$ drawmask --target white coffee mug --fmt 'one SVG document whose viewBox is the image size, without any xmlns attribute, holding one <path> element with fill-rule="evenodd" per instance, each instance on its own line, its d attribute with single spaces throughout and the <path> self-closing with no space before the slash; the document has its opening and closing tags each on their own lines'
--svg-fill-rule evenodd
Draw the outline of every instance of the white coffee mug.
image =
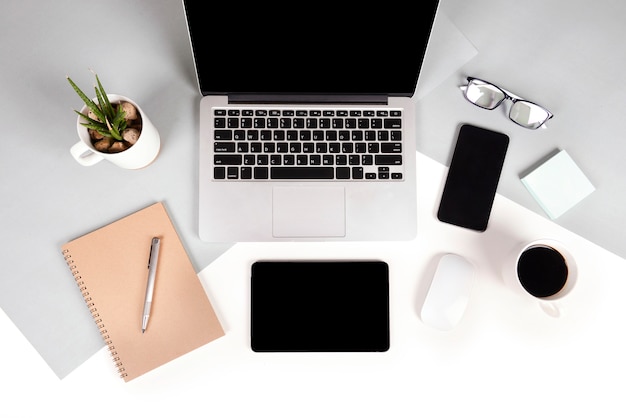
<svg viewBox="0 0 626 418">
<path fill-rule="evenodd" d="M 107 94 L 110 102 L 126 101 L 134 105 L 142 118 L 142 127 L 140 135 L 136 143 L 129 148 L 118 153 L 106 153 L 96 150 L 92 144 L 90 136 L 86 127 L 81 124 L 85 120 L 80 116 L 78 116 L 77 123 L 77 129 L 80 140 L 70 148 L 70 152 L 77 162 L 84 166 L 91 166 L 103 160 L 107 160 L 122 168 L 131 169 L 137 169 L 145 167 L 155 160 L 160 150 L 160 137 L 158 131 L 144 112 L 135 102 L 124 96 L 113 94 Z M 81 113 L 86 113 L 88 111 L 87 106 L 83 106 Z"/>
<path fill-rule="evenodd" d="M 539 239 L 534 241 L 518 245 L 506 258 L 502 267 L 502 273 L 505 283 L 518 294 L 528 299 L 538 302 L 543 311 L 552 317 L 559 317 L 564 313 L 561 300 L 573 290 L 578 278 L 578 271 L 576 263 L 570 251 L 559 241 L 548 239 Z"/>
</svg>

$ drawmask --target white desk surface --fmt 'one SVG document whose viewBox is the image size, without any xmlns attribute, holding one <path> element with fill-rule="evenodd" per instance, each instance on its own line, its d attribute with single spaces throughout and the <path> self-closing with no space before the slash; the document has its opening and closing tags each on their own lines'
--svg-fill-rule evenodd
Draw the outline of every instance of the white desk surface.
<svg viewBox="0 0 626 418">
<path fill-rule="evenodd" d="M 344 244 L 237 244 L 199 274 L 226 329 L 225 336 L 126 384 L 118 378 L 105 348 L 60 381 L 5 315 L 0 315 L 2 371 L 0 375 L 1 411 L 3 416 L 42 416 L 53 411 L 68 416 L 140 416 L 293 417 L 425 417 L 482 416 L 489 417 L 622 416 L 626 411 L 623 401 L 626 342 L 623 325 L 626 284 L 620 274 L 626 267 L 626 261 L 500 196 L 495 201 L 490 227 L 484 234 L 440 223 L 433 215 L 446 168 L 420 155 L 419 185 L 422 202 L 419 212 L 420 237 L 411 242 Z M 260 354 L 249 349 L 249 264 L 258 259 L 275 258 L 377 258 L 390 264 L 391 349 L 384 353 L 314 353 Z M 499 277 L 500 261 L 518 241 L 547 237 L 563 241 L 575 255 L 581 273 L 577 286 L 563 305 L 565 316 L 556 319 L 545 314 L 539 307 L 507 289 Z M 465 317 L 454 330 L 446 333 L 427 328 L 419 319 L 418 310 L 438 256 L 449 251 L 467 256 L 477 267 L 477 276 Z"/>
<path fill-rule="evenodd" d="M 0 298 L 1 416 L 15 417 L 64 414 L 68 416 L 193 415 L 290 417 L 295 416 L 458 416 L 470 413 L 486 416 L 624 416 L 622 377 L 626 374 L 625 303 L 624 179 L 622 117 L 625 92 L 621 72 L 626 65 L 624 48 L 626 3 L 607 0 L 544 1 L 484 0 L 441 0 L 442 10 L 477 53 L 446 74 L 417 104 L 421 130 L 418 140 L 419 234 L 415 241 L 398 243 L 306 244 L 205 244 L 197 237 L 197 92 L 181 4 L 176 0 L 111 0 L 107 2 L 4 0 L 0 6 L 0 81 L 4 99 L 0 103 L 3 138 L 0 156 L 0 226 L 4 239 L 1 256 Z M 226 336 L 128 384 L 117 378 L 105 348 L 86 347 L 96 353 L 71 371 L 60 366 L 61 380 L 41 355 L 71 358 L 73 351 L 53 331 L 57 316 L 69 317 L 85 342 L 93 338 L 91 318 L 73 314 L 83 303 L 77 291 L 74 303 L 57 307 L 55 296 L 41 291 L 43 283 L 58 282 L 63 292 L 76 291 L 58 251 L 62 243 L 157 200 L 164 200 L 226 330 Z M 384 354 L 256 354 L 249 349 L 249 264 L 258 258 L 379 258 L 391 264 L 391 349 Z M 95 68 L 111 91 L 137 99 L 162 134 L 163 146 L 158 160 L 144 171 L 124 171 L 104 162 L 86 169 L 72 160 L 68 148 L 77 140 L 71 108 L 81 105 L 64 78 L 67 73 L 81 85 L 92 84 L 87 67 Z M 488 230 L 482 234 L 439 223 L 434 215 L 456 131 L 461 123 L 472 123 L 510 134 L 511 143 Z M 541 237 L 560 239 L 574 252 L 581 272 L 578 286 L 566 303 L 566 316 L 555 320 L 507 290 L 499 277 L 499 262 L 517 242 Z M 436 256 L 449 251 L 465 255 L 478 266 L 479 274 L 464 321 L 450 334 L 425 328 L 416 314 Z M 519 174 L 556 148 L 566 149 L 598 189 L 555 223 L 547 219 L 519 181 Z M 481 76 L 549 108 L 557 115 L 547 131 L 531 132 L 516 127 L 500 112 L 482 111 L 465 102 L 457 88 L 466 75 Z M 446 57 L 447 50 L 429 53 L 430 64 Z M 120 76 L 118 62 L 130 63 Z M 110 32 L 101 32 L 102 21 L 109 23 Z M 123 9 L 132 14 L 113 19 Z"/>
</svg>

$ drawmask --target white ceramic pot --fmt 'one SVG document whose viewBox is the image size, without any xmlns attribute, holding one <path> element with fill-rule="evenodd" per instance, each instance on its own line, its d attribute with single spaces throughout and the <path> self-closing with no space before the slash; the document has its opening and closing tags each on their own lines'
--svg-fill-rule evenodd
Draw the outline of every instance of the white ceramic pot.
<svg viewBox="0 0 626 418">
<path fill-rule="evenodd" d="M 127 149 L 117 153 L 107 153 L 96 150 L 92 144 L 90 136 L 86 127 L 81 124 L 85 120 L 81 117 L 77 116 L 77 130 L 80 140 L 70 148 L 70 152 L 77 162 L 84 166 L 91 166 L 103 160 L 107 160 L 116 165 L 122 168 L 131 169 L 139 169 L 147 166 L 155 160 L 160 150 L 160 137 L 158 131 L 144 112 L 136 103 L 127 97 L 115 94 L 106 95 L 111 103 L 125 101 L 134 105 L 140 114 L 142 121 L 142 129 L 139 137 L 136 143 Z M 80 112 L 85 114 L 88 110 L 87 106 L 83 106 Z"/>
</svg>

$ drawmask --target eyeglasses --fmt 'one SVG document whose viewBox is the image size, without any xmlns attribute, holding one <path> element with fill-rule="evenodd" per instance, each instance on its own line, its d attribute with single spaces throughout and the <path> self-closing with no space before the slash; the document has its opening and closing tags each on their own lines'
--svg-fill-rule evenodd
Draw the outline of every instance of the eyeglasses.
<svg viewBox="0 0 626 418">
<path fill-rule="evenodd" d="M 496 108 L 507 99 L 513 102 L 509 111 L 509 117 L 512 121 L 521 126 L 530 129 L 537 129 L 541 127 L 546 127 L 545 122 L 554 116 L 551 112 L 539 105 L 524 99 L 504 90 L 497 86 L 486 81 L 472 77 L 467 77 L 468 85 L 462 87 L 465 99 L 477 106 L 488 110 L 492 110 Z"/>
</svg>

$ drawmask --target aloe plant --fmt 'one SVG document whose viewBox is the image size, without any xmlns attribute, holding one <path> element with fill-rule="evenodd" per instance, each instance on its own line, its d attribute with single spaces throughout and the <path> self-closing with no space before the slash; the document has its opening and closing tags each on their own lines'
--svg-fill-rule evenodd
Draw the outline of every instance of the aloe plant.
<svg viewBox="0 0 626 418">
<path fill-rule="evenodd" d="M 125 113 L 121 106 L 114 106 L 110 103 L 107 95 L 99 79 L 98 75 L 94 72 L 96 83 L 95 87 L 96 101 L 91 99 L 77 86 L 69 76 L 66 76 L 67 80 L 89 109 L 95 118 L 86 115 L 74 109 L 74 111 L 83 118 L 85 122 L 81 123 L 84 126 L 101 134 L 106 137 L 110 137 L 116 140 L 122 141 L 122 133 L 127 126 L 127 122 L 125 118 Z"/>
</svg>

